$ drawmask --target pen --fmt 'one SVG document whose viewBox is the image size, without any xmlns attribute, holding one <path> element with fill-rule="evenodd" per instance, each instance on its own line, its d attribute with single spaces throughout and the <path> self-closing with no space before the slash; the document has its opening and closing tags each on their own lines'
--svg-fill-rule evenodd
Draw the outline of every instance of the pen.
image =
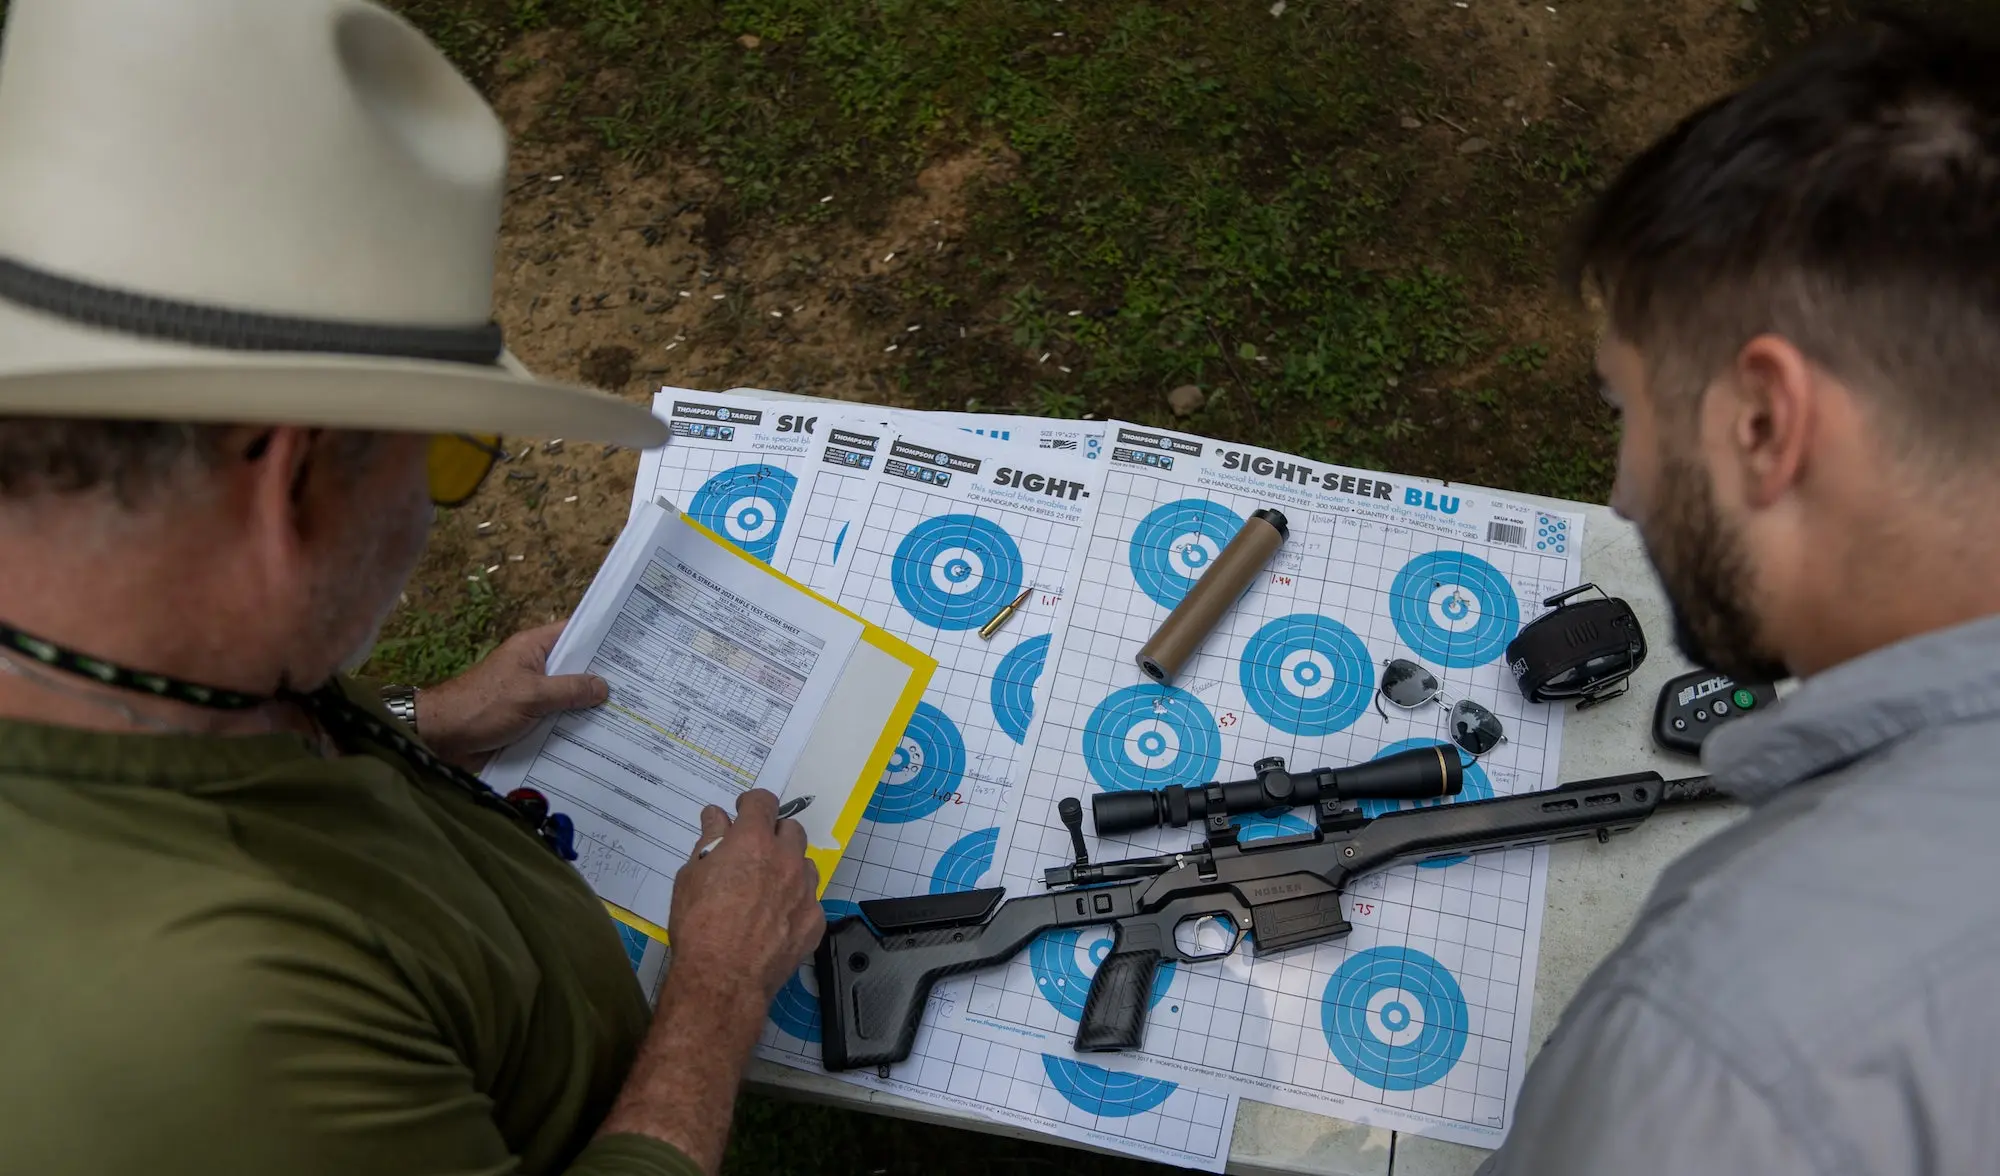
<svg viewBox="0 0 2000 1176">
<path fill-rule="evenodd" d="M 778 810 L 777 819 L 781 821 L 802 812 L 815 798 L 811 795 L 806 795 L 783 803 Z M 722 843 L 723 837 L 718 836 L 700 847 L 696 858 L 704 858 Z"/>
</svg>

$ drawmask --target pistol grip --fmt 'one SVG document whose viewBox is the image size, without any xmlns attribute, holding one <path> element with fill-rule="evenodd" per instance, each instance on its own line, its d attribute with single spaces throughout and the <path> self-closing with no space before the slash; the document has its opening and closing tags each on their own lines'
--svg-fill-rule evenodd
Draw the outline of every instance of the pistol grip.
<svg viewBox="0 0 2000 1176">
<path fill-rule="evenodd" d="M 1077 1049 L 1094 1053 L 1137 1049 L 1142 1042 L 1156 969 L 1161 959 L 1161 951 L 1151 947 L 1122 951 L 1115 949 L 1101 964 L 1088 990 L 1074 1044 Z"/>
</svg>

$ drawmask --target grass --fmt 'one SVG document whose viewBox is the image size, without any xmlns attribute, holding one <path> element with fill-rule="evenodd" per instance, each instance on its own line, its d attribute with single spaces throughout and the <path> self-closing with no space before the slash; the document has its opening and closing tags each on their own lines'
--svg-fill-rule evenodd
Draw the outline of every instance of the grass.
<svg viewBox="0 0 2000 1176">
<path fill-rule="evenodd" d="M 1191 382 L 1210 394 L 1189 428 L 1325 459 L 1600 498 L 1609 485 L 1590 464 L 1548 475 L 1526 460 L 1467 469 L 1467 445 L 1435 445 L 1438 431 L 1417 391 L 1528 339 L 1508 338 L 1489 296 L 1508 281 L 1544 282 L 1550 235 L 1601 174 L 1583 126 L 1541 123 L 1519 148 L 1461 163 L 1448 147 L 1418 144 L 1398 116 L 1451 102 L 1456 82 L 1426 70 L 1376 6 L 1301 4 L 1278 20 L 1258 8 L 1130 0 L 1099 5 L 1060 0 L 409 0 L 401 6 L 477 77 L 505 78 L 513 36 L 550 27 L 568 32 L 573 54 L 630 82 L 569 86 L 555 101 L 557 124 L 594 135 L 604 148 L 643 165 L 669 158 L 710 168 L 725 183 L 728 223 L 868 221 L 928 160 L 999 147 L 1019 162 L 977 194 L 970 236 L 953 251 L 900 268 L 854 311 L 856 331 L 896 332 L 912 321 L 940 325 L 899 349 L 901 391 L 926 407 L 1126 416 L 1166 424 L 1165 392 Z M 1493 436 L 1524 424 L 1562 453 L 1610 453 L 1608 421 L 1585 428 L 1583 370 L 1571 355 L 1564 370 L 1531 380 L 1503 368 L 1488 383 L 1516 412 L 1494 414 Z M 1419 214 L 1446 173 L 1473 196 L 1445 220 Z M 1545 384 L 1559 387 L 1557 411 L 1535 398 Z M 986 343 L 956 343 L 961 325 Z"/>
<path fill-rule="evenodd" d="M 384 630 L 362 675 L 380 680 L 427 686 L 460 673 L 485 656 L 507 634 L 501 631 L 502 603 L 492 584 L 482 575 L 464 580 L 459 599 L 441 607 L 434 603 L 399 610 Z"/>
</svg>

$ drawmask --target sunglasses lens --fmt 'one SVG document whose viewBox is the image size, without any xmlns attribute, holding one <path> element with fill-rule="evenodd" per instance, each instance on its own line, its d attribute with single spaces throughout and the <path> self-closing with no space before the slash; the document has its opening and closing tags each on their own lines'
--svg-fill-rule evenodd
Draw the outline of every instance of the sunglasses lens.
<svg viewBox="0 0 2000 1176">
<path fill-rule="evenodd" d="M 428 482 L 431 498 L 439 506 L 456 506 L 468 500 L 479 487 L 497 460 L 499 437 L 494 435 L 468 436 L 442 434 L 432 438 L 427 459 Z"/>
<path fill-rule="evenodd" d="M 1438 690 L 1438 682 L 1434 675 L 1420 665 L 1404 659 L 1394 659 L 1385 667 L 1380 690 L 1395 705 L 1407 708 L 1419 706 L 1433 698 Z"/>
<path fill-rule="evenodd" d="M 1450 717 L 1453 743 L 1473 756 L 1484 755 L 1500 743 L 1504 734 L 1500 721 L 1491 711 L 1474 702 L 1460 701 L 1453 706 Z"/>
</svg>

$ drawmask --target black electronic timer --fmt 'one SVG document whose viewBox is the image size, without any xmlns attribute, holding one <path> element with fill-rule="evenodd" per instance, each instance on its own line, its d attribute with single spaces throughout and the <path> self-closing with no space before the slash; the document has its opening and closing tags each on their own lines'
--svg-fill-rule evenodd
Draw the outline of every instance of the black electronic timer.
<svg viewBox="0 0 2000 1176">
<path fill-rule="evenodd" d="M 1728 676 L 1698 669 L 1668 681 L 1659 694 L 1654 713 L 1653 734 L 1656 743 L 1665 750 L 1696 756 L 1706 738 L 1723 724 L 1767 708 L 1777 700 L 1776 686 L 1768 684 L 1740 684 Z"/>
</svg>

